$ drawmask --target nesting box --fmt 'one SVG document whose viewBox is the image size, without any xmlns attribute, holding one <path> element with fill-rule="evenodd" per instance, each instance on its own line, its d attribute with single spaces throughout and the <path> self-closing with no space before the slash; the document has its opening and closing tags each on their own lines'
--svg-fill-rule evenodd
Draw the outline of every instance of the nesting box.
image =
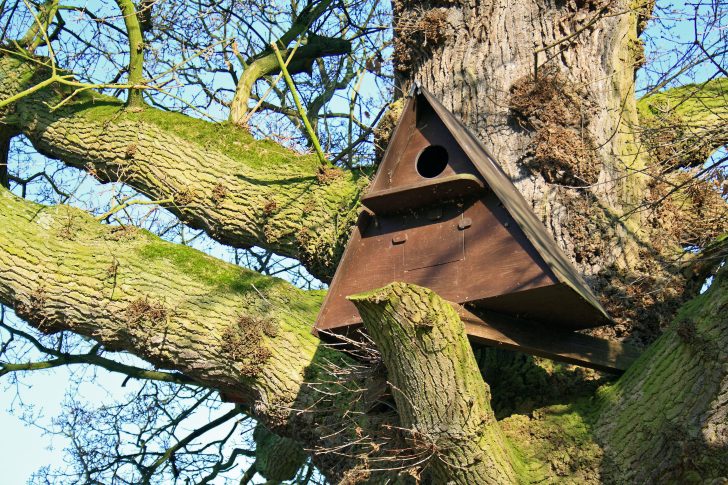
<svg viewBox="0 0 728 485">
<path fill-rule="evenodd" d="M 606 325 L 612 323 L 595 296 L 537 218 L 526 201 L 482 144 L 464 125 L 424 88 L 416 87 L 408 99 L 377 173 L 367 193 L 362 199 L 363 209 L 333 280 L 314 328 L 322 339 L 336 340 L 340 335 L 350 335 L 362 322 L 359 312 L 346 296 L 401 281 L 428 287 L 457 306 L 472 341 L 522 350 L 527 352 L 607 370 L 624 370 L 634 356 L 619 344 L 575 334 L 576 330 Z"/>
</svg>

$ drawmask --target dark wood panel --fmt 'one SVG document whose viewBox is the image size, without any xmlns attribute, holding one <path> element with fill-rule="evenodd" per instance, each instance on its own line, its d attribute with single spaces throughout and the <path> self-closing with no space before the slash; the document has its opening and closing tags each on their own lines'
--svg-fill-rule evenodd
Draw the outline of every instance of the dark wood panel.
<svg viewBox="0 0 728 485">
<path fill-rule="evenodd" d="M 614 373 L 624 372 L 641 354 L 637 349 L 625 343 L 607 340 L 545 326 L 540 324 L 493 313 L 485 312 L 474 313 L 457 304 L 453 304 L 466 327 L 466 331 L 473 342 L 477 344 L 505 348 L 564 362 L 583 366 Z"/>
<path fill-rule="evenodd" d="M 442 217 L 432 220 L 432 209 L 428 208 L 397 215 L 378 217 L 363 215 L 359 225 L 363 230 L 354 233 L 332 283 L 318 322 L 319 328 L 332 328 L 361 321 L 353 305 L 344 298 L 349 295 L 381 287 L 395 281 L 412 283 L 430 288 L 447 300 L 462 303 L 484 300 L 506 294 L 558 284 L 548 268 L 529 244 L 517 226 L 506 227 L 501 221 L 505 214 L 496 214 L 491 210 L 498 210 L 497 199 L 453 202 L 434 209 L 442 210 Z M 457 226 L 466 218 L 470 219 L 470 225 L 462 230 Z M 445 244 L 447 238 L 442 234 L 452 234 L 457 236 Z"/>
</svg>

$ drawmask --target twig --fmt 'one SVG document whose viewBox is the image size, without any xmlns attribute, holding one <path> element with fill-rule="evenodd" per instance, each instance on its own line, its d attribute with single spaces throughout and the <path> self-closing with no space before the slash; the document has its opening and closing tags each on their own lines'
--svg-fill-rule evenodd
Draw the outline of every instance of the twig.
<svg viewBox="0 0 728 485">
<path fill-rule="evenodd" d="M 101 215 L 96 217 L 96 221 L 102 221 L 108 218 L 117 212 L 126 208 L 132 205 L 160 205 L 166 203 L 171 203 L 174 201 L 171 197 L 166 199 L 158 200 L 136 200 L 126 201 L 114 207 L 105 213 Z"/>
<path fill-rule="evenodd" d="M 275 54 L 281 68 L 281 71 L 291 93 L 295 104 L 313 144 L 322 165 L 330 165 L 323 152 L 318 139 L 310 123 L 303 107 L 299 96 L 292 79 L 288 71 L 285 63 L 278 48 L 275 43 L 270 43 L 271 46 Z"/>
</svg>

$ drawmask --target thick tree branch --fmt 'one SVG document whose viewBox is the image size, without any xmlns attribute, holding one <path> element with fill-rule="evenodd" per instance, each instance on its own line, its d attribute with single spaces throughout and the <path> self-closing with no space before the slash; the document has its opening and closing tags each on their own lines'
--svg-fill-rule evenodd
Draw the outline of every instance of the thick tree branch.
<svg viewBox="0 0 728 485">
<path fill-rule="evenodd" d="M 368 180 L 338 169 L 321 173 L 316 156 L 301 156 L 270 141 L 259 141 L 243 130 L 231 125 L 212 123 L 150 108 L 126 110 L 116 99 L 86 92 L 73 103 L 51 112 L 46 108 L 64 97 L 63 88 L 55 86 L 24 97 L 10 107 L 0 111 L 0 123 L 24 133 L 38 150 L 71 166 L 87 170 L 104 182 L 119 181 L 126 183 L 154 200 L 175 200 L 163 205 L 192 228 L 201 229 L 217 241 L 236 247 L 256 245 L 300 260 L 311 273 L 325 280 L 332 276 L 357 212 L 359 194 Z M 40 65 L 7 54 L 0 59 L 0 100 L 36 84 L 35 77 L 46 78 Z"/>
<path fill-rule="evenodd" d="M 702 166 L 713 152 L 728 143 L 728 78 L 716 78 L 705 83 L 683 86 L 647 96 L 638 102 L 638 107 L 642 129 L 640 137 L 652 158 L 663 166 L 663 172 L 675 171 L 682 168 Z"/>
<path fill-rule="evenodd" d="M 488 483 L 515 483 L 515 473 L 506 442 L 490 406 L 490 392 L 480 373 L 463 325 L 453 307 L 428 289 L 396 282 L 380 290 L 350 297 L 360 311 L 366 327 L 381 353 L 387 369 L 402 427 L 411 429 L 410 442 L 431 470 L 433 483 L 483 484 Z"/>
<path fill-rule="evenodd" d="M 669 330 L 655 342 L 615 385 L 601 391 L 602 409 L 597 429 L 605 450 L 604 472 L 616 483 L 675 482 L 709 483 L 723 479 L 728 473 L 728 317 L 728 266 L 724 265 L 708 291 L 684 306 Z"/>
<path fill-rule="evenodd" d="M 247 65 L 238 82 L 235 95 L 230 108 L 230 121 L 236 124 L 241 124 L 247 119 L 248 103 L 255 82 L 264 76 L 278 74 L 280 70 L 280 65 L 274 52 L 269 47 L 263 55 L 258 56 Z M 287 68 L 291 75 L 305 72 L 311 74 L 313 65 L 317 58 L 347 54 L 351 51 L 351 43 L 344 39 L 319 36 L 310 34 L 306 43 L 295 50 Z M 282 57 L 287 59 L 295 49 L 293 48 L 281 50 Z"/>
<path fill-rule="evenodd" d="M 42 330 L 49 332 L 66 329 L 95 339 L 112 349 L 126 349 L 160 367 L 178 370 L 199 384 L 249 399 L 258 415 L 284 415 L 300 393 L 304 370 L 311 362 L 319 344 L 308 329 L 320 302 L 320 296 L 298 290 L 281 280 L 265 277 L 220 261 L 188 248 L 164 242 L 143 231 L 100 225 L 84 212 L 64 206 L 45 207 L 19 199 L 3 189 L 0 195 L 0 299 L 2 303 L 14 308 L 20 316 Z"/>
</svg>

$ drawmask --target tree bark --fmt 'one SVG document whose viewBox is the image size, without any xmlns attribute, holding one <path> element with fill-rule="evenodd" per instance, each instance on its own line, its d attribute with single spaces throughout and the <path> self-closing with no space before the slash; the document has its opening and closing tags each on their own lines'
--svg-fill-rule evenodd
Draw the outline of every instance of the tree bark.
<svg viewBox="0 0 728 485">
<path fill-rule="evenodd" d="M 304 372 L 319 351 L 318 340 L 310 334 L 310 326 L 320 303 L 320 295 L 299 290 L 282 280 L 263 276 L 205 255 L 195 250 L 166 242 L 141 230 L 100 225 L 84 211 L 64 206 L 46 207 L 20 199 L 1 188 L 0 198 L 0 302 L 14 308 L 19 315 L 44 332 L 68 330 L 96 339 L 110 349 L 126 349 L 157 366 L 179 370 L 200 384 L 246 398 L 255 415 L 272 418 L 286 416 L 296 399 L 314 401 L 301 395 Z"/>
<path fill-rule="evenodd" d="M 515 483 L 516 476 L 504 435 L 500 429 L 490 405 L 490 392 L 480 373 L 462 322 L 451 305 L 426 288 L 400 283 L 394 283 L 382 289 L 350 297 L 357 307 L 387 369 L 401 425 L 409 435 L 407 440 L 412 447 L 413 460 L 419 462 L 417 467 L 425 470 L 424 483 L 490 484 L 495 483 Z"/>
<path fill-rule="evenodd" d="M 260 246 L 297 259 L 314 275 L 324 280 L 331 278 L 357 215 L 359 194 L 367 183 L 366 177 L 336 169 L 322 171 L 316 156 L 300 155 L 271 141 L 257 141 L 244 129 L 225 123 L 213 123 L 151 108 L 126 109 L 117 99 L 90 93 L 76 98 L 73 103 L 53 111 L 48 110 L 69 94 L 59 88 L 39 91 L 20 100 L 8 109 L 0 110 L 0 122 L 25 134 L 40 153 L 89 172 L 103 182 L 125 182 L 153 200 L 174 200 L 162 205 L 192 228 L 201 229 L 219 242 L 235 247 Z M 32 62 L 4 54 L 0 59 L 0 100 L 44 80 L 47 73 Z"/>
</svg>

